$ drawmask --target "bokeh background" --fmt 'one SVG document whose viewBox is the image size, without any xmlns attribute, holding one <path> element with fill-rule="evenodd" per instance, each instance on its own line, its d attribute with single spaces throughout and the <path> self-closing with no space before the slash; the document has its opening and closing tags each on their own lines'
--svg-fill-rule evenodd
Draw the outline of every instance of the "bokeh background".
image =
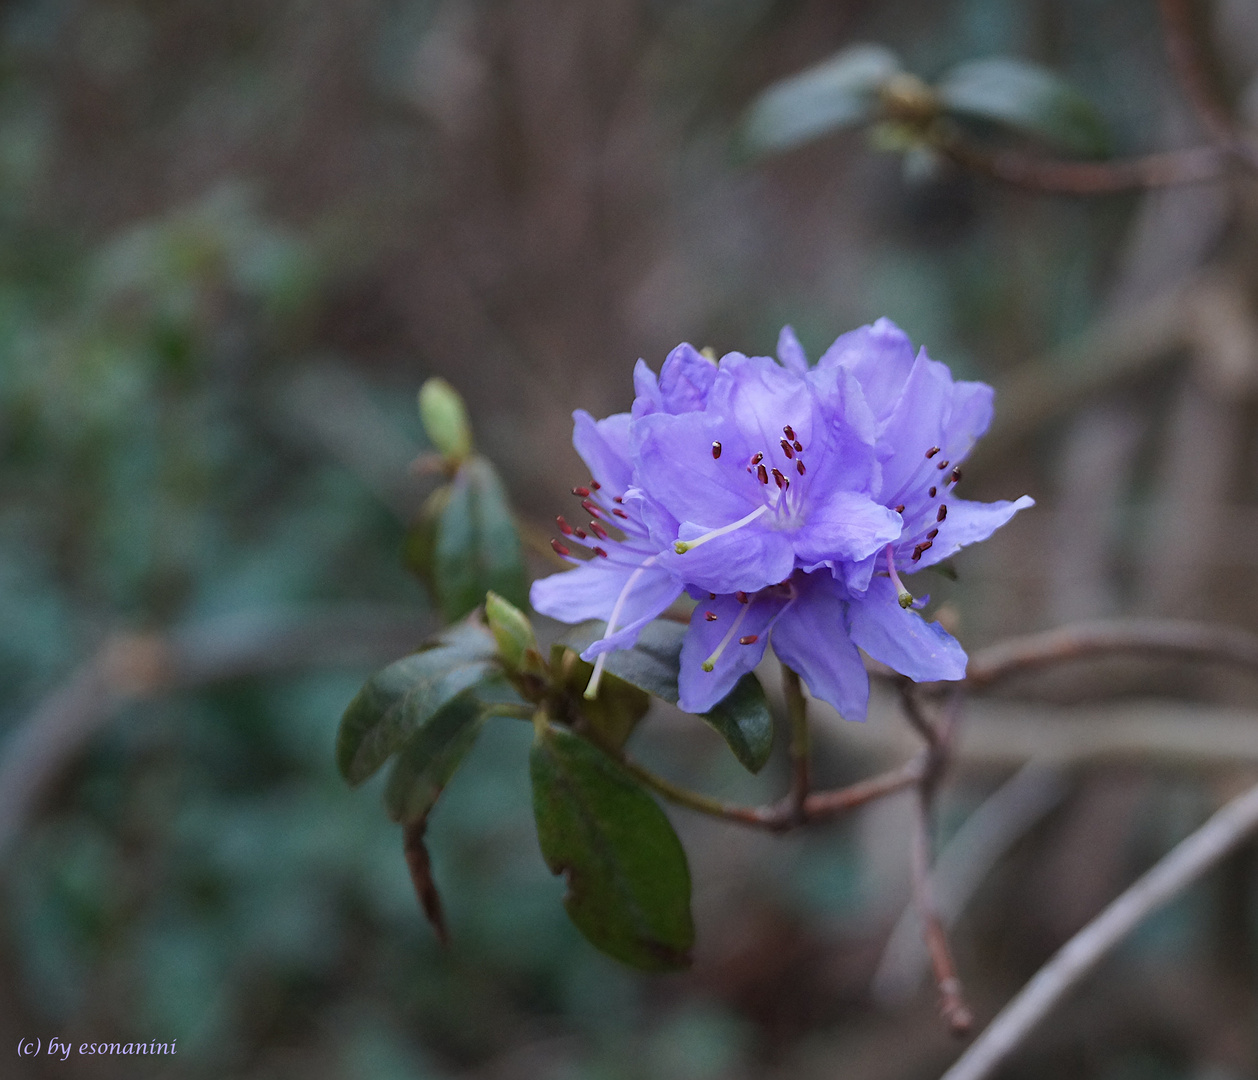
<svg viewBox="0 0 1258 1080">
<path fill-rule="evenodd" d="M 1016 191 L 947 167 L 923 171 L 849 133 L 758 162 L 731 149 L 739 115 L 762 88 L 856 40 L 886 43 L 926 78 L 959 61 L 1003 52 L 1047 63 L 1086 92 L 1108 122 L 1118 155 L 1199 143 L 1203 134 L 1170 75 L 1152 0 L 266 0 L 9 0 L 0 7 L 0 778 L 0 1055 L 22 1038 L 178 1040 L 178 1056 L 157 1062 L 7 1059 L 11 1077 L 698 1080 L 936 1077 L 955 1054 L 907 934 L 887 941 L 908 899 L 908 808 L 895 799 L 803 837 L 772 838 L 674 814 L 692 857 L 699 942 L 691 973 L 648 977 L 619 968 L 577 937 L 536 848 L 527 783 L 528 724 L 497 720 L 436 810 L 428 836 L 454 939 L 443 951 L 422 919 L 376 784 L 351 792 L 332 763 L 336 720 L 364 677 L 438 625 L 420 585 L 402 567 L 404 531 L 433 482 L 407 466 L 424 447 L 413 398 L 423 379 L 440 373 L 466 396 L 482 449 L 501 469 L 535 553 L 584 474 L 569 444 L 571 409 L 625 409 L 637 356 L 657 367 L 677 341 L 764 354 L 790 321 L 814 358 L 839 332 L 887 314 L 959 374 L 998 385 L 997 429 L 966 471 L 971 496 L 1039 499 L 935 594 L 967 647 L 1089 616 L 1135 613 L 1201 617 L 1256 628 L 1256 185 L 1242 174 L 1197 187 L 1080 199 Z M 960 967 L 982 1022 L 1077 928 L 1258 767 L 1255 684 L 1232 676 L 1148 667 L 1077 672 L 1023 700 L 977 706 L 940 808 L 940 836 L 981 852 L 954 929 Z M 1258 1076 L 1258 860 L 1250 849 L 1140 930 L 1001 1075 L 1218 1080 Z M 786 782 L 783 760 L 750 780 L 711 732 L 661 707 L 640 737 L 643 757 L 726 798 L 771 798 Z M 1258 103 L 1258 5 L 1218 0 L 1198 12 L 1218 84 L 1240 113 Z M 913 750 L 886 702 L 858 733 L 821 714 L 820 780 L 843 784 Z M 984 805 L 999 837 L 966 828 Z"/>
</svg>

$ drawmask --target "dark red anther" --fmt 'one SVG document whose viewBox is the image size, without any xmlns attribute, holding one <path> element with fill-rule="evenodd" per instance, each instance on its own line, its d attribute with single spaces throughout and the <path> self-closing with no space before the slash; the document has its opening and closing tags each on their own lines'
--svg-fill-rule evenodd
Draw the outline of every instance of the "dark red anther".
<svg viewBox="0 0 1258 1080">
<path fill-rule="evenodd" d="M 944 470 L 949 466 L 950 462 L 946 459 L 945 459 L 936 466 L 939 470 Z"/>
<path fill-rule="evenodd" d="M 755 643 L 758 639 L 758 634 L 752 634 L 750 635 L 746 635 L 739 638 L 739 645 L 749 645 Z"/>
<path fill-rule="evenodd" d="M 572 490 L 572 494 L 581 498 L 587 498 L 590 494 L 590 490 L 585 487 L 574 487 Z"/>
<path fill-rule="evenodd" d="M 960 467 L 957 467 L 953 469 L 951 476 L 951 482 L 954 484 L 958 483 L 962 477 L 962 473 Z"/>
<path fill-rule="evenodd" d="M 937 522 L 943 522 L 947 516 L 947 505 L 941 503 L 937 513 Z"/>
<path fill-rule="evenodd" d="M 749 475 L 753 474 L 753 470 L 750 466 L 746 466 L 746 471 Z"/>
<path fill-rule="evenodd" d="M 602 485 L 597 481 L 592 479 L 589 485 L 591 489 L 596 490 L 600 490 Z"/>
<path fill-rule="evenodd" d="M 797 440 L 793 442 L 793 446 L 794 450 L 798 453 L 803 451 L 803 445 Z"/>
<path fill-rule="evenodd" d="M 570 549 L 565 546 L 557 539 L 551 539 L 551 545 L 553 549 L 558 555 L 567 557 L 571 554 Z"/>
<path fill-rule="evenodd" d="M 705 612 L 704 616 L 705 620 L 709 622 L 717 620 L 717 616 L 715 612 L 709 610 Z"/>
<path fill-rule="evenodd" d="M 598 557 L 607 558 L 609 554 L 602 548 L 598 546 L 594 546 L 593 550 Z"/>
<path fill-rule="evenodd" d="M 931 530 L 926 534 L 926 540 L 933 540 L 937 536 L 939 532 L 939 528 L 935 528 Z"/>
<path fill-rule="evenodd" d="M 605 529 L 596 521 L 592 520 L 589 524 L 590 529 L 600 540 L 607 540 L 609 535 Z"/>
<path fill-rule="evenodd" d="M 932 446 L 925 454 L 926 459 L 931 459 L 940 452 L 940 448 L 937 446 Z"/>
<path fill-rule="evenodd" d="M 796 460 L 796 467 L 797 471 L 801 476 L 805 474 L 806 471 L 805 466 L 802 460 Z"/>
<path fill-rule="evenodd" d="M 777 468 L 773 468 L 772 474 L 779 489 L 784 489 L 789 482 Z"/>
<path fill-rule="evenodd" d="M 921 546 L 917 545 L 913 550 L 911 558 L 913 562 L 919 561 L 922 553 Z"/>
<path fill-rule="evenodd" d="M 748 594 L 743 591 L 736 591 L 735 596 L 737 601 L 742 604 L 747 604 L 749 601 Z"/>
<path fill-rule="evenodd" d="M 585 530 L 578 527 L 574 530 L 575 534 L 578 539 L 584 540 L 588 538 L 588 534 Z"/>
<path fill-rule="evenodd" d="M 596 517 L 601 516 L 600 508 L 589 499 L 583 499 L 581 505 L 591 516 Z"/>
<path fill-rule="evenodd" d="M 929 539 L 913 547 L 912 561 L 916 562 L 920 560 L 922 554 L 933 546 L 933 541 Z"/>
<path fill-rule="evenodd" d="M 558 515 L 556 519 L 557 524 L 559 528 L 564 535 L 572 535 L 573 529 L 566 521 L 562 515 Z"/>
<path fill-rule="evenodd" d="M 763 457 L 763 452 L 758 452 L 751 458 L 750 465 L 756 465 L 762 461 Z"/>
<path fill-rule="evenodd" d="M 780 444 L 788 460 L 794 458 L 794 452 L 790 443 L 785 439 L 781 439 Z"/>
<path fill-rule="evenodd" d="M 795 433 L 791 425 L 788 424 L 783 427 L 783 431 L 787 438 L 793 442 L 796 438 Z"/>
<path fill-rule="evenodd" d="M 929 490 L 928 494 L 932 499 L 937 495 L 937 489 L 934 485 Z"/>
<path fill-rule="evenodd" d="M 713 592 L 709 592 L 709 596 L 711 600 L 715 600 L 717 596 L 718 595 Z"/>
<path fill-rule="evenodd" d="M 893 508 L 898 514 L 903 514 L 905 510 L 905 504 L 900 504 Z"/>
<path fill-rule="evenodd" d="M 768 474 L 766 468 L 763 464 L 757 465 L 757 477 L 762 484 L 767 485 L 768 481 Z"/>
<path fill-rule="evenodd" d="M 618 507 L 612 509 L 613 515 L 623 519 L 628 519 L 628 514 L 624 511 Z"/>
<path fill-rule="evenodd" d="M 613 502 L 619 504 L 623 504 L 623 496 L 613 496 Z"/>
</svg>

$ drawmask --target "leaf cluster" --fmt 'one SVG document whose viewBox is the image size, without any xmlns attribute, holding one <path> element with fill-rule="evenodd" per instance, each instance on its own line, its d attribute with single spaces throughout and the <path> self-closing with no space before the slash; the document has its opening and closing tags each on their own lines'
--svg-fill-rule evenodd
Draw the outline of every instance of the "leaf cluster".
<svg viewBox="0 0 1258 1080">
<path fill-rule="evenodd" d="M 752 102 L 742 121 L 739 134 L 742 148 L 753 155 L 776 154 L 838 131 L 865 127 L 879 148 L 931 157 L 959 137 L 987 139 L 994 137 L 1028 140 L 1063 153 L 1087 158 L 1104 157 L 1110 150 L 1106 124 L 1086 97 L 1053 71 L 1022 58 L 994 56 L 964 62 L 944 72 L 932 85 L 905 69 L 898 55 L 882 46 L 857 43 L 814 66 L 771 85 Z"/>
<path fill-rule="evenodd" d="M 648 971 L 686 967 L 694 934 L 690 911 L 690 879 L 685 853 L 667 817 L 623 760 L 624 746 L 656 697 L 676 703 L 683 626 L 663 620 L 647 625 L 635 647 L 610 655 L 594 696 L 585 697 L 594 668 L 578 654 L 603 633 L 602 623 L 579 626 L 543 658 L 525 614 L 491 592 L 483 613 L 479 610 L 370 678 L 344 712 L 338 735 L 336 761 L 350 784 L 359 785 L 392 759 L 384 796 L 388 814 L 406 828 L 408 861 L 427 912 L 439 911 L 422 844 L 425 822 L 442 792 L 493 716 L 532 720 L 535 732 L 530 762 L 535 820 L 542 854 L 549 868 L 569 882 L 564 904 L 573 922 L 594 945 L 623 962 Z M 741 763 L 753 773 L 764 765 L 772 748 L 773 722 L 761 684 L 750 673 L 703 720 L 720 733 Z"/>
</svg>

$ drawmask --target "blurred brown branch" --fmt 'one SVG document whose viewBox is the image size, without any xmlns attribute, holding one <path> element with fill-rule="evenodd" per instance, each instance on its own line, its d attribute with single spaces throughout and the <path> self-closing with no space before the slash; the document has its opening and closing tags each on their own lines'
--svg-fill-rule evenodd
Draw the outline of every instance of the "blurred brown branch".
<svg viewBox="0 0 1258 1080">
<path fill-rule="evenodd" d="M 1258 635 L 1242 629 L 1180 620 L 1139 618 L 1106 620 L 1076 624 L 999 643 L 971 656 L 965 684 L 973 691 L 985 691 L 1016 675 L 1048 666 L 1080 659 L 1128 654 L 1171 657 L 1184 660 L 1216 662 L 1258 671 Z"/>
<path fill-rule="evenodd" d="M 1214 145 L 1156 153 L 1134 158 L 1105 161 L 1068 161 L 1039 157 L 1012 151 L 991 151 L 951 136 L 935 142 L 935 148 L 960 167 L 1003 183 L 1046 193 L 1091 196 L 1148 188 L 1205 183 L 1219 179 L 1224 173 L 1228 158 L 1227 151 Z"/>
<path fill-rule="evenodd" d="M 1160 0 L 1160 11 L 1167 53 L 1178 82 L 1211 137 L 1220 148 L 1240 159 L 1253 168 L 1258 168 L 1258 149 L 1246 134 L 1238 130 L 1227 108 L 1219 98 L 1207 71 L 1206 64 L 1193 24 L 1191 5 L 1185 0 Z"/>
<path fill-rule="evenodd" d="M 941 1080 L 983 1080 L 993 1074 L 1018 1048 L 1051 1010 L 1147 917 L 1200 878 L 1258 830 L 1258 785 L 1219 809 L 1203 826 L 1180 843 L 1069 941 L 1002 1010 L 983 1033 L 946 1073 Z"/>
<path fill-rule="evenodd" d="M 232 679 L 322 667 L 371 667 L 387 661 L 416 646 L 433 627 L 430 619 L 391 607 L 348 605 L 317 610 L 235 614 L 194 623 L 163 634 L 118 633 L 107 639 L 100 649 L 17 725 L 0 748 L 0 859 L 24 829 L 46 791 L 123 704 Z"/>
</svg>

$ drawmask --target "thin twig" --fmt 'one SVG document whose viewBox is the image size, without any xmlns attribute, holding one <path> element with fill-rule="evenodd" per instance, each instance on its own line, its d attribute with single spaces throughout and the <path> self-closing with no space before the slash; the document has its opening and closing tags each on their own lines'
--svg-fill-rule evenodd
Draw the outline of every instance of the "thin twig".
<svg viewBox="0 0 1258 1080">
<path fill-rule="evenodd" d="M 1060 949 L 1005 1007 L 941 1080 L 984 1080 L 998 1069 L 1048 1014 L 1103 959 L 1147 917 L 1192 884 L 1258 830 L 1258 785 L 1219 809 L 1203 826 L 1181 842 Z"/>
<path fill-rule="evenodd" d="M 794 817 L 801 822 L 805 819 L 804 814 L 805 803 L 810 787 L 810 735 L 807 716 L 807 701 L 804 694 L 799 674 L 782 663 L 783 688 L 791 730 L 789 751 L 792 767 L 791 787 L 788 797 Z"/>
<path fill-rule="evenodd" d="M 931 877 L 934 904 L 944 928 L 952 928 L 997 861 L 1022 837 L 1062 801 L 1067 789 L 1063 769 L 1034 759 L 1024 765 L 973 812 L 934 861 Z M 901 1005 L 913 995 L 930 965 L 916 904 L 908 903 L 888 940 L 870 988 L 876 1001 L 885 1005 Z M 967 730 L 973 721 L 967 714 Z"/>
<path fill-rule="evenodd" d="M 1073 660 L 1127 654 L 1173 657 L 1186 660 L 1218 662 L 1258 671 L 1258 635 L 1238 628 L 1177 620 L 1151 619 L 1116 619 L 1074 624 L 1046 632 L 1008 640 L 971 656 L 964 686 L 971 691 L 985 691 L 1014 675 Z"/>
<path fill-rule="evenodd" d="M 1039 157 L 1011 151 L 989 151 L 953 135 L 934 141 L 935 149 L 963 168 L 1010 185 L 1051 194 L 1093 196 L 1142 189 L 1204 183 L 1220 179 L 1228 158 L 1226 152 L 1218 146 L 1208 146 L 1156 153 L 1134 158 L 1104 161 L 1070 161 Z"/>
<path fill-rule="evenodd" d="M 1194 29 L 1190 5 L 1183 0 L 1160 0 L 1160 10 L 1165 45 L 1172 69 L 1181 87 L 1212 139 L 1220 146 L 1252 167 L 1258 167 L 1258 149 L 1239 132 L 1225 105 L 1219 97 L 1207 70 L 1207 65 Z"/>
<path fill-rule="evenodd" d="M 932 839 L 933 804 L 936 791 L 947 765 L 951 740 L 960 711 L 961 693 L 956 691 L 951 697 L 938 724 L 932 723 L 922 712 L 912 683 L 903 683 L 901 697 L 906 717 L 927 743 L 927 765 L 917 786 L 911 855 L 913 896 L 921 920 L 923 935 L 939 992 L 941 1014 L 954 1034 L 963 1035 L 969 1031 L 973 1022 L 973 1014 L 966 1003 L 946 932 L 935 902 L 932 881 L 933 844 Z"/>
<path fill-rule="evenodd" d="M 899 767 L 842 788 L 810 793 L 804 800 L 802 812 L 797 815 L 790 795 L 774 804 L 754 807 L 727 803 L 668 781 L 631 759 L 623 759 L 624 767 L 642 783 L 673 803 L 712 817 L 772 832 L 786 832 L 798 827 L 825 822 L 855 808 L 919 784 L 925 769 L 926 755 L 922 754 Z"/>
</svg>

